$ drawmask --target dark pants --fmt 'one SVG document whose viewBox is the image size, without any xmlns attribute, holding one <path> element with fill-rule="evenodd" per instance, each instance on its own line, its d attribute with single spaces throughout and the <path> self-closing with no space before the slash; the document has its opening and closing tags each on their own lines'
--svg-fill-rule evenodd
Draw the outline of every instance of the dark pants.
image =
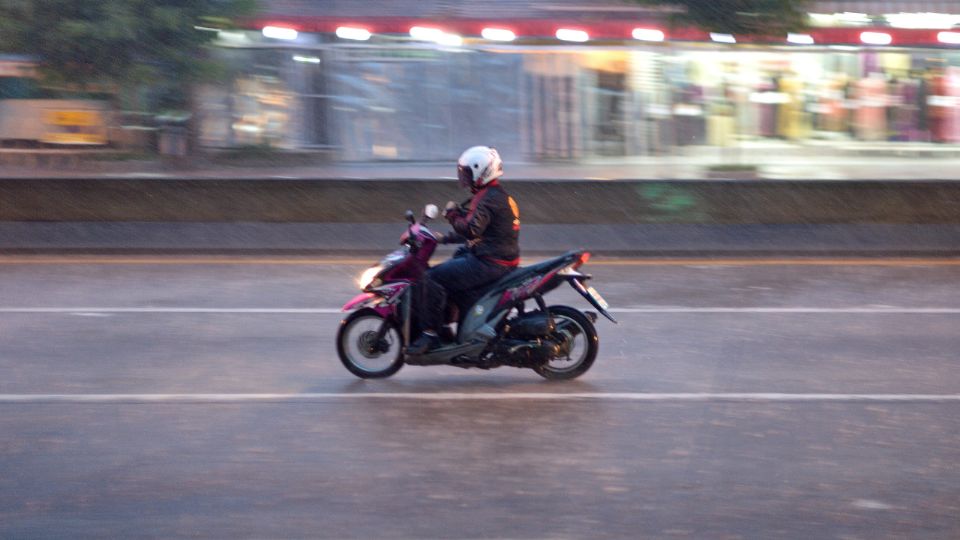
<svg viewBox="0 0 960 540">
<path fill-rule="evenodd" d="M 445 322 L 444 318 L 448 295 L 462 307 L 463 300 L 476 297 L 472 293 L 477 289 L 494 282 L 513 270 L 513 268 L 489 263 L 469 253 L 463 256 L 456 257 L 430 269 L 422 282 L 419 312 L 423 330 L 437 331 Z"/>
</svg>

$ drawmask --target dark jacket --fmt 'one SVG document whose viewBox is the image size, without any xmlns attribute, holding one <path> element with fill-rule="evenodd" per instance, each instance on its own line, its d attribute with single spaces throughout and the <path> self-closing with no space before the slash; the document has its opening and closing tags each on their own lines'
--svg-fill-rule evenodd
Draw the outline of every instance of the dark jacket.
<svg viewBox="0 0 960 540">
<path fill-rule="evenodd" d="M 518 205 L 499 184 L 494 182 L 476 193 L 470 201 L 466 214 L 453 214 L 449 219 L 455 231 L 445 236 L 446 243 L 465 243 L 477 257 L 493 263 L 505 266 L 517 266 L 519 262 L 519 241 L 520 219 Z"/>
</svg>

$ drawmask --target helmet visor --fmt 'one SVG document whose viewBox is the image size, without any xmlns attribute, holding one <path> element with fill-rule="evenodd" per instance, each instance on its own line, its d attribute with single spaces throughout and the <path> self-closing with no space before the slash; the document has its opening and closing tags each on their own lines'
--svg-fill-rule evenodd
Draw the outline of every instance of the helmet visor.
<svg viewBox="0 0 960 540">
<path fill-rule="evenodd" d="M 458 179 L 461 186 L 465 188 L 472 188 L 474 185 L 473 170 L 468 166 L 458 165 L 457 171 L 458 175 Z"/>
</svg>

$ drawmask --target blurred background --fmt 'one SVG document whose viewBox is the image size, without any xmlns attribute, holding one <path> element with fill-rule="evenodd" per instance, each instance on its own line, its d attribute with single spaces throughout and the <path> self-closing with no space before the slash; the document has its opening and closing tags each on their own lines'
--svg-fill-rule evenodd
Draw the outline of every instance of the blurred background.
<svg viewBox="0 0 960 540">
<path fill-rule="evenodd" d="M 850 539 L 960 539 L 960 147 L 960 0 L 0 0 L 0 434 L 0 538 L 197 538 Z M 408 367 L 389 380 L 359 381 L 337 360 L 337 327 L 364 271 L 398 246 L 406 212 L 466 196 L 453 177 L 456 156 L 474 144 L 496 145 L 506 161 L 504 185 L 521 209 L 523 266 L 581 247 L 594 254 L 586 268 L 620 324 L 599 320 L 600 352 L 596 366 L 576 381 L 552 385 L 529 371 Z M 579 293 L 564 287 L 546 301 L 588 308 Z"/>
<path fill-rule="evenodd" d="M 769 2 L 755 13 L 736 12 L 735 2 L 648 2 L 617 0 L 490 0 L 470 3 L 439 0 L 342 1 L 326 0 L 195 1 L 161 8 L 150 2 L 102 2 L 96 8 L 55 0 L 39 0 L 6 7 L 0 66 L 0 141 L 5 146 L 103 146 L 148 153 L 186 154 L 196 150 L 258 147 L 313 152 L 335 161 L 446 160 L 478 141 L 510 149 L 511 159 L 524 161 L 614 159 L 677 154 L 685 147 L 784 148 L 839 152 L 960 143 L 960 28 L 960 3 L 942 0 Z"/>
</svg>

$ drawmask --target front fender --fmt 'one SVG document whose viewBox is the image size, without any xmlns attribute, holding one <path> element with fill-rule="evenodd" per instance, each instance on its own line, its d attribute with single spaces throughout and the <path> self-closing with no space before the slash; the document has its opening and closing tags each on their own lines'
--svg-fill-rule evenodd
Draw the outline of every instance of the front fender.
<svg viewBox="0 0 960 540">
<path fill-rule="evenodd" d="M 348 302 L 342 307 L 342 311 L 346 312 L 355 310 L 373 304 L 375 299 L 379 298 L 378 295 L 369 292 L 365 292 L 356 296 Z"/>
</svg>

